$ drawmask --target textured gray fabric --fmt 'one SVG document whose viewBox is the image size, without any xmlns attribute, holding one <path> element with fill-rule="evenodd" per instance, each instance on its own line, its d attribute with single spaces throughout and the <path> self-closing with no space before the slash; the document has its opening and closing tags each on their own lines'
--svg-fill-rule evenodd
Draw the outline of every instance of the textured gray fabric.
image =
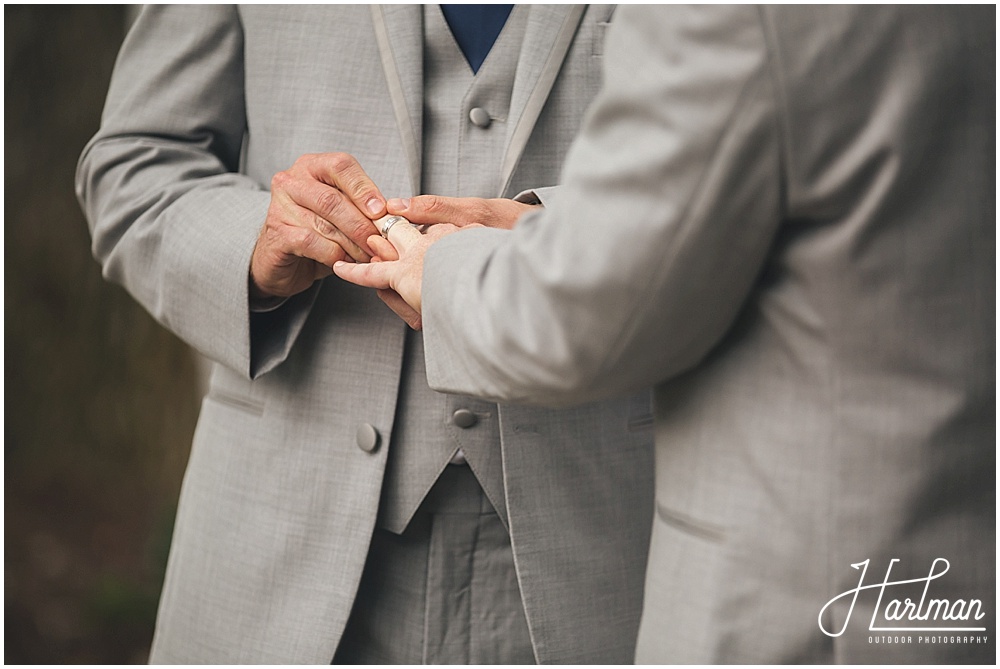
<svg viewBox="0 0 1000 669">
<path fill-rule="evenodd" d="M 441 195 L 491 197 L 497 192 L 504 143 L 504 129 L 528 12 L 528 7 L 515 8 L 478 73 L 474 77 L 437 4 L 424 6 L 424 87 L 422 191 Z M 482 484 L 506 526 L 507 516 L 504 494 L 497 405 L 479 400 L 435 392 L 427 385 L 421 334 L 409 332 L 400 390 L 400 405 L 397 418 L 406 429 L 398 430 L 389 456 L 379 512 L 379 526 L 400 533 L 441 471 L 459 447 Z M 469 108 L 486 108 L 494 120 L 486 129 L 470 123 Z M 477 416 L 476 425 L 464 429 L 453 424 L 451 418 L 456 410 L 470 410 Z"/>
<path fill-rule="evenodd" d="M 421 6 L 204 6 L 146 7 L 126 39 L 113 77 L 101 129 L 81 157 L 76 185 L 92 229 L 95 253 L 109 279 L 122 283 L 157 319 L 216 362 L 181 494 L 152 653 L 153 662 L 222 663 L 327 662 L 333 657 L 353 603 L 376 520 L 387 454 L 393 447 L 406 328 L 375 295 L 330 277 L 270 313 L 248 313 L 246 272 L 268 203 L 270 179 L 305 153 L 339 151 L 353 154 L 388 198 L 413 195 L 420 183 L 424 86 Z M 515 564 L 536 659 L 543 662 L 624 662 L 633 657 L 653 502 L 649 392 L 564 411 L 501 405 L 497 410 L 502 478 Z M 600 44 L 612 7 L 537 6 L 529 9 L 511 100 L 511 115 L 534 130 L 518 149 L 505 140 L 505 155 L 518 157 L 504 194 L 557 185 L 559 165 L 600 82 Z M 379 437 L 371 453 L 357 446 L 358 427 Z M 541 109 L 523 110 L 527 102 L 542 99 Z M 566 32 L 573 38 L 564 44 L 552 41 Z"/>
<path fill-rule="evenodd" d="M 606 46 L 606 83 L 571 150 L 557 197 L 511 232 L 474 230 L 457 233 L 432 246 L 425 260 L 423 298 L 427 366 L 431 387 L 509 401 L 563 406 L 656 382 L 656 512 L 637 657 L 639 662 L 992 662 L 995 658 L 995 9 L 982 7 L 626 7 L 618 10 Z M 880 583 L 894 558 L 892 579 L 926 578 L 936 558 L 949 559 L 952 568 L 929 587 L 928 598 L 983 602 L 977 642 L 888 643 L 869 641 L 878 591 L 840 599 L 827 610 L 825 627 L 841 636 L 824 635 L 817 619 L 827 602 L 857 586 L 861 573 L 851 565 L 871 560 L 865 584 Z M 921 599 L 921 591 L 889 588 L 884 599 Z"/>
<path fill-rule="evenodd" d="M 509 536 L 470 469 L 465 466 L 448 466 L 405 531 L 400 536 L 380 529 L 375 534 L 350 619 L 334 660 L 337 664 L 532 664 L 534 657 L 519 590 Z"/>
<path fill-rule="evenodd" d="M 397 415 L 398 424 L 407 428 L 395 430 L 387 461 L 378 514 L 378 526 L 398 534 L 403 531 L 432 485 L 460 446 L 470 444 L 469 431 L 476 435 L 470 440 L 481 441 L 486 458 L 478 458 L 478 463 L 489 462 L 500 470 L 500 437 L 496 404 L 435 392 L 427 387 L 423 355 L 422 339 L 419 333 L 410 332 L 407 336 Z M 486 486 L 506 526 L 506 507 L 503 498 L 502 471 L 489 471 Z M 452 419 L 454 411 L 460 407 L 474 411 L 478 419 L 475 427 L 464 429 L 455 425 Z M 477 471 L 481 471 L 481 464 L 477 464 Z"/>
</svg>

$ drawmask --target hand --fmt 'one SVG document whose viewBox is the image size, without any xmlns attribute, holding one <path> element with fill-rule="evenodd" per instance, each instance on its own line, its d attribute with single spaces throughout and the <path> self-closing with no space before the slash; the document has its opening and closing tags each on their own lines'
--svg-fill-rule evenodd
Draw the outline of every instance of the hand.
<svg viewBox="0 0 1000 669">
<path fill-rule="evenodd" d="M 456 226 L 446 224 L 436 225 L 423 234 L 413 225 L 402 222 L 394 225 L 389 231 L 389 242 L 379 236 L 370 236 L 368 243 L 375 253 L 376 257 L 373 262 L 365 265 L 340 261 L 333 265 L 333 272 L 341 278 L 357 285 L 378 289 L 380 297 L 414 329 L 420 329 L 421 287 L 424 256 L 428 248 L 437 240 L 458 230 Z M 387 257 L 398 257 L 398 260 L 381 260 Z"/>
<path fill-rule="evenodd" d="M 385 201 L 378 189 L 353 157 L 344 153 L 305 154 L 288 170 L 277 173 L 272 180 L 270 207 L 252 256 L 250 271 L 250 292 L 252 298 L 289 297 L 305 290 L 316 280 L 329 276 L 333 263 L 349 258 L 358 262 L 367 262 L 373 254 L 366 240 L 376 229 L 371 221 L 385 213 Z"/>
<path fill-rule="evenodd" d="M 390 214 L 403 216 L 416 225 L 427 225 L 445 223 L 460 227 L 472 224 L 476 224 L 494 228 L 512 229 L 521 215 L 538 207 L 503 198 L 486 199 L 469 197 L 459 198 L 430 195 L 423 195 L 405 199 L 394 198 L 388 201 L 387 208 Z"/>
</svg>

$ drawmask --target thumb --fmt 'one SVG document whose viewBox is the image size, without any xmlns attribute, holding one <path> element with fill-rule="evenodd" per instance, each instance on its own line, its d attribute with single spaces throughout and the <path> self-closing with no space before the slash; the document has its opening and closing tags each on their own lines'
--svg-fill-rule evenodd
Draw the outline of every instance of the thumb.
<svg viewBox="0 0 1000 669">
<path fill-rule="evenodd" d="M 381 289 L 390 288 L 390 280 L 395 263 L 391 262 L 361 263 L 350 263 L 343 261 L 338 261 L 332 266 L 333 273 L 344 280 L 360 286 Z"/>
<path fill-rule="evenodd" d="M 468 222 L 470 214 L 468 202 L 475 198 L 458 198 L 433 195 L 421 195 L 410 198 L 392 198 L 387 203 L 387 210 L 392 214 L 402 215 L 415 224 L 424 225 L 443 223 L 462 225 Z"/>
</svg>

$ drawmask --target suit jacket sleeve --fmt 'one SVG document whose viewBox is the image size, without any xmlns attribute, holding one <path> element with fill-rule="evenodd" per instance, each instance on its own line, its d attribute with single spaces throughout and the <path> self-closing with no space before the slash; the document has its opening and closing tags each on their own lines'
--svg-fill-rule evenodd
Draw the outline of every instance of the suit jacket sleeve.
<svg viewBox="0 0 1000 669">
<path fill-rule="evenodd" d="M 607 41 L 604 86 L 568 156 L 558 200 L 511 231 L 473 230 L 458 232 L 431 247 L 424 262 L 423 305 L 428 377 L 433 388 L 510 401 L 557 405 L 588 401 L 678 375 L 698 363 L 727 331 L 755 282 L 780 221 L 780 154 L 775 91 L 762 23 L 755 7 L 630 7 L 621 8 Z"/>
<path fill-rule="evenodd" d="M 237 10 L 231 6 L 151 6 L 144 11 L 126 39 L 115 68 L 99 132 L 85 148 L 78 165 L 76 188 L 91 228 L 94 252 L 107 278 L 123 284 L 154 317 L 202 353 L 248 376 L 263 373 L 283 360 L 302 325 L 317 288 L 292 299 L 274 313 L 250 315 L 248 305 L 248 271 L 251 254 L 270 202 L 266 187 L 238 173 L 241 149 L 247 127 L 244 102 L 243 41 Z"/>
</svg>

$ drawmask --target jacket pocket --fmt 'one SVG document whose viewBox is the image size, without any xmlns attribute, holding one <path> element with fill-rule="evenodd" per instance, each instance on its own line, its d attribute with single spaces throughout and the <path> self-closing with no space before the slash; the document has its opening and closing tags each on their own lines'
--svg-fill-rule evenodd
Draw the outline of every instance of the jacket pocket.
<svg viewBox="0 0 1000 669">
<path fill-rule="evenodd" d="M 611 25 L 610 16 L 608 21 L 596 22 L 594 29 L 591 53 L 592 57 L 603 57 L 604 53 L 604 44 L 607 32 Z"/>
<path fill-rule="evenodd" d="M 630 416 L 627 423 L 627 430 L 630 432 L 639 432 L 651 430 L 655 423 L 654 416 L 650 413 L 648 414 L 643 414 Z"/>
<path fill-rule="evenodd" d="M 212 388 L 205 398 L 221 404 L 253 415 L 260 416 L 264 414 L 264 404 L 255 400 L 228 392 Z"/>
<path fill-rule="evenodd" d="M 725 541 L 727 533 L 724 527 L 696 519 L 683 513 L 666 508 L 661 502 L 656 501 L 656 515 L 659 520 L 680 532 L 717 543 Z"/>
</svg>

